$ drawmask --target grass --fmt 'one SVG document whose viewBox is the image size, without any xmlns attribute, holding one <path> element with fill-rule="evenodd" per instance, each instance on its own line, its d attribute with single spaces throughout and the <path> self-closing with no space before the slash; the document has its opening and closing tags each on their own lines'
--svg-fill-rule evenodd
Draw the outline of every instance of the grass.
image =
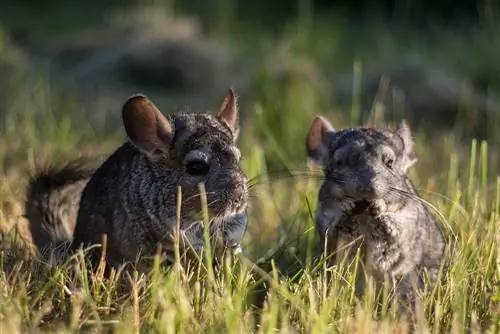
<svg viewBox="0 0 500 334">
<path fill-rule="evenodd" d="M 0 128 L 0 203 L 0 332 L 16 333 L 43 330 L 57 332 L 91 331 L 190 333 L 303 332 L 307 333 L 342 332 L 404 332 L 405 323 L 393 317 L 394 306 L 386 296 L 377 296 L 370 288 L 362 297 L 354 294 L 355 276 L 345 265 L 326 268 L 318 257 L 318 241 L 313 220 L 319 179 L 302 176 L 307 168 L 303 144 L 309 124 L 315 114 L 324 114 L 338 127 L 370 122 L 394 124 L 400 116 L 385 112 L 391 108 L 382 96 L 367 96 L 361 88 L 369 58 L 394 59 L 402 48 L 396 37 L 381 32 L 379 39 L 385 41 L 369 51 L 370 46 L 353 45 L 343 57 L 324 46 L 334 39 L 341 47 L 349 35 L 333 28 L 327 26 L 297 32 L 293 27 L 274 44 L 275 36 L 260 45 L 260 53 L 277 55 L 272 65 L 259 67 L 254 73 L 252 99 L 242 102 L 244 114 L 240 144 L 243 155 L 243 169 L 256 181 L 251 190 L 250 222 L 243 244 L 243 256 L 225 261 L 221 270 L 183 270 L 176 266 L 166 269 L 158 265 L 146 276 L 121 272 L 107 280 L 99 276 L 89 282 L 80 254 L 61 267 L 50 268 L 39 262 L 31 250 L 27 223 L 21 216 L 25 182 L 36 161 L 47 159 L 66 159 L 87 151 L 102 158 L 124 139 L 118 122 L 111 127 L 95 125 L 75 97 L 52 86 L 43 73 L 33 76 L 6 66 L 0 66 L 6 80 L 2 82 Z M 416 127 L 415 132 L 419 162 L 411 174 L 422 197 L 434 205 L 436 217 L 447 238 L 447 269 L 442 271 L 442 282 L 423 296 L 423 307 L 417 326 L 431 333 L 498 332 L 500 327 L 500 186 L 498 136 L 500 127 L 493 128 L 481 139 L 469 138 L 458 131 Z M 354 77 L 350 102 L 342 105 L 329 93 L 329 87 L 318 73 L 333 72 L 347 66 L 353 69 Z M 424 54 L 431 58 L 460 59 L 450 47 L 459 48 L 459 40 L 445 36 L 446 46 L 439 52 L 434 49 Z M 8 59 L 15 48 L 0 39 L 0 61 Z M 478 54 L 485 54 L 483 44 L 477 32 L 473 39 L 482 45 Z M 367 113 L 366 103 L 371 97 L 372 113 Z M 467 125 L 468 119 L 459 117 L 459 125 Z M 221 22 L 225 31 L 230 22 Z M 376 309 L 380 317 L 373 318 Z"/>
</svg>

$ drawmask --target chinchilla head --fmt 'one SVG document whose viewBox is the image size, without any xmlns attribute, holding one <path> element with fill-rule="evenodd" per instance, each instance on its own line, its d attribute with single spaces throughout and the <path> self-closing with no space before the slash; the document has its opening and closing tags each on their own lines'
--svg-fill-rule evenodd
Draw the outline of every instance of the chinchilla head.
<svg viewBox="0 0 500 334">
<path fill-rule="evenodd" d="M 364 127 L 336 130 L 332 126 L 324 117 L 317 116 L 313 121 L 306 139 L 306 147 L 309 157 L 323 168 L 325 179 L 320 192 L 326 201 L 347 198 L 357 201 L 369 201 L 382 198 L 389 202 L 397 201 L 402 195 L 397 189 L 404 189 L 407 178 L 407 170 L 416 163 L 417 159 L 415 155 L 413 142 L 410 128 L 403 119 L 395 131 Z"/>
<path fill-rule="evenodd" d="M 141 194 L 138 198 L 138 206 L 143 206 L 148 214 L 159 220 L 171 225 L 176 213 L 176 207 L 180 205 L 181 228 L 193 239 L 200 239 L 200 231 L 191 233 L 189 229 L 196 229 L 192 225 L 202 220 L 203 203 L 199 184 L 203 185 L 210 220 L 218 225 L 217 229 L 222 231 L 225 222 L 233 221 L 233 216 L 246 213 L 248 198 L 247 177 L 240 167 L 240 152 L 236 145 L 239 129 L 239 120 L 237 98 L 233 90 L 229 90 L 218 113 L 214 115 L 209 113 L 181 112 L 164 116 L 154 104 L 145 95 L 134 95 L 124 105 L 122 115 L 124 126 L 129 140 L 140 152 L 141 160 L 131 178 L 137 178 L 137 182 L 141 182 Z M 237 219 L 245 224 L 247 219 Z M 201 240 L 189 240 L 198 244 Z"/>
</svg>

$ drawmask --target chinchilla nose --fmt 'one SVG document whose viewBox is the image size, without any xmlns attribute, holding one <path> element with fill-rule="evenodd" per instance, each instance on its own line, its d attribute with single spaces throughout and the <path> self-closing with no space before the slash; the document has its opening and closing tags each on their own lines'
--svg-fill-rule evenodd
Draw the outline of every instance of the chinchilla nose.
<svg viewBox="0 0 500 334">
<path fill-rule="evenodd" d="M 226 189 L 226 194 L 228 195 L 228 199 L 232 205 L 234 211 L 240 212 L 244 210 L 246 207 L 248 196 L 247 181 L 247 177 L 242 173 L 233 173 L 235 172 L 229 174 L 227 179 L 228 183 L 224 186 Z"/>
<path fill-rule="evenodd" d="M 246 183 L 240 183 L 235 186 L 232 197 L 232 199 L 231 199 L 236 210 L 237 211 L 239 212 L 246 208 L 247 198 L 247 190 Z"/>
<path fill-rule="evenodd" d="M 375 188 L 371 185 L 365 185 L 361 187 L 360 186 L 359 192 L 361 198 L 369 200 L 375 196 Z"/>
<path fill-rule="evenodd" d="M 377 187 L 376 184 L 377 183 L 375 170 L 369 167 L 362 169 L 360 174 L 358 191 L 361 196 L 366 199 L 372 199 L 376 194 Z"/>
</svg>

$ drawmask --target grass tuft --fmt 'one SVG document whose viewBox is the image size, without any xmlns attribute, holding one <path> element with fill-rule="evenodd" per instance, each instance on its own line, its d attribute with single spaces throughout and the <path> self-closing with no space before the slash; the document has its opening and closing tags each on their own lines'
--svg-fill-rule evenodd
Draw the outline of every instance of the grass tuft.
<svg viewBox="0 0 500 334">
<path fill-rule="evenodd" d="M 404 98 L 397 94 L 382 80 L 373 96 L 363 89 L 375 61 L 390 63 L 402 52 L 422 47 L 426 61 L 449 58 L 451 67 L 476 58 L 468 46 L 466 57 L 458 50 L 463 44 L 443 32 L 434 37 L 445 45 L 439 50 L 417 44 L 405 47 L 398 38 L 378 28 L 355 43 L 340 21 L 329 24 L 312 20 L 308 1 L 301 1 L 301 23 L 285 30 L 284 37 L 265 36 L 272 42 L 258 48 L 258 59 L 263 61 L 252 77 L 252 99 L 246 103 L 240 141 L 243 168 L 249 175 L 251 200 L 249 226 L 243 242 L 243 254 L 237 258 L 227 257 L 218 268 L 212 269 L 211 248 L 207 249 L 204 268 L 161 267 L 159 256 L 155 260 L 152 271 L 146 275 L 118 270 L 108 278 L 90 273 L 80 252 L 57 269 L 41 263 L 33 251 L 22 207 L 26 178 L 38 159 L 65 159 L 84 151 L 106 155 L 118 144 L 123 136 L 117 123 L 110 127 L 93 124 L 93 110 L 86 110 L 76 97 L 53 86 L 45 73 L 29 75 L 22 70 L 5 70 L 0 95 L 0 333 L 32 332 L 39 328 L 51 332 L 93 331 L 191 333 L 354 332 L 405 332 L 408 324 L 394 317 L 396 307 L 385 289 L 379 293 L 370 288 L 362 297 L 356 293 L 356 283 L 365 270 L 358 259 L 330 268 L 320 258 L 317 233 L 314 228 L 314 213 L 321 173 L 307 165 L 304 144 L 305 134 L 314 115 L 321 114 L 329 118 L 336 127 L 375 123 L 394 124 L 403 116 L 419 116 L 418 111 L 406 111 Z M 439 284 L 424 294 L 417 325 L 424 333 L 477 332 L 497 333 L 500 329 L 500 190 L 498 134 L 500 130 L 498 112 L 488 114 L 488 133 L 477 139 L 465 136 L 474 110 L 469 103 L 471 93 L 464 89 L 460 113 L 453 128 L 434 127 L 432 122 L 414 128 L 419 162 L 410 175 L 449 240 Z M 487 62 L 467 63 L 463 70 L 473 72 L 477 66 L 485 74 L 499 62 L 490 60 L 485 47 L 492 37 L 478 32 L 469 37 Z M 353 78 L 351 83 L 341 85 L 349 90 L 347 105 L 342 103 L 340 85 L 333 85 L 328 78 L 346 68 Z M 12 49 L 0 29 L 0 64 Z M 212 28 L 221 36 L 231 29 L 231 21 L 226 17 Z M 222 5 L 231 16 L 232 6 L 226 1 Z M 492 85 L 490 95 L 497 95 Z"/>
</svg>

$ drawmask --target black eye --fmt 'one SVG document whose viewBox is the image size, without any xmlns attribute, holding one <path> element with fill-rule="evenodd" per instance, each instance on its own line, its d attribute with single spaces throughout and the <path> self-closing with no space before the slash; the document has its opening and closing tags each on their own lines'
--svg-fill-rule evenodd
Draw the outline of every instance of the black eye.
<svg viewBox="0 0 500 334">
<path fill-rule="evenodd" d="M 383 160 L 384 160 L 385 165 L 389 168 L 393 168 L 394 162 L 394 158 L 392 156 L 386 155 L 385 155 Z"/>
<path fill-rule="evenodd" d="M 187 173 L 192 174 L 190 175 L 197 176 L 205 175 L 209 172 L 209 167 L 208 163 L 202 160 L 191 160 L 186 163 L 186 169 Z"/>
<path fill-rule="evenodd" d="M 334 162 L 335 168 L 342 168 L 343 164 L 343 160 L 341 158 L 338 158 L 334 159 Z"/>
</svg>

